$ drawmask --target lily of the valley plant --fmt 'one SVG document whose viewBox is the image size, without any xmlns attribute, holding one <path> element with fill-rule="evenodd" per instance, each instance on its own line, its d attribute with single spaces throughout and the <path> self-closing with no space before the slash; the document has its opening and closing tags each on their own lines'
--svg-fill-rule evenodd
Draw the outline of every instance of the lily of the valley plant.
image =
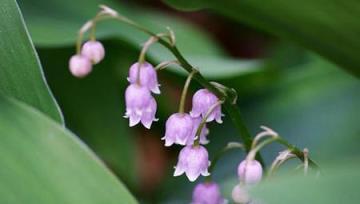
<svg viewBox="0 0 360 204">
<path fill-rule="evenodd" d="M 170 29 L 163 33 L 156 34 L 141 26 L 108 7 L 102 5 L 100 11 L 80 29 L 77 44 L 77 52 L 69 61 L 70 72 L 76 77 L 84 77 L 91 73 L 94 65 L 101 62 L 105 55 L 105 50 L 101 42 L 96 40 L 96 24 L 102 21 L 111 19 L 128 24 L 151 36 L 144 44 L 138 59 L 130 68 L 127 80 L 129 84 L 125 92 L 126 111 L 124 117 L 128 119 L 130 128 L 141 123 L 146 129 L 151 129 L 152 123 L 158 121 L 156 117 L 157 105 L 155 95 L 161 93 L 157 75 L 159 71 L 174 63 L 183 68 L 189 73 L 182 92 L 178 111 L 169 116 L 166 122 L 164 137 L 162 137 L 165 146 L 179 145 L 184 146 L 179 153 L 178 159 L 173 175 L 177 176 L 186 175 L 190 182 L 194 182 L 201 176 L 206 176 L 205 182 L 197 184 L 193 191 L 192 204 L 221 204 L 227 202 L 220 193 L 220 186 L 210 177 L 218 160 L 226 151 L 236 148 L 244 149 L 247 153 L 246 158 L 239 162 L 237 173 L 239 184 L 234 187 L 232 193 L 232 198 L 235 203 L 248 203 L 252 201 L 248 194 L 247 190 L 261 181 L 264 173 L 264 165 L 258 150 L 273 142 L 277 142 L 285 146 L 286 150 L 280 153 L 271 166 L 268 175 L 272 175 L 279 166 L 289 159 L 297 157 L 302 161 L 304 172 L 308 172 L 308 166 L 318 167 L 309 157 L 307 148 L 303 151 L 290 144 L 269 128 L 262 126 L 263 131 L 252 138 L 241 119 L 240 111 L 236 105 L 237 94 L 235 90 L 214 82 L 207 81 L 181 54 L 176 45 L 174 32 Z M 226 115 L 230 117 L 238 129 L 244 143 L 230 143 L 215 156 L 213 161 L 209 161 L 209 153 L 205 147 L 209 142 L 209 131 L 205 124 L 212 122 L 222 123 L 223 109 L 227 110 Z M 147 50 L 153 43 L 159 43 L 169 50 L 176 59 L 162 62 L 156 67 L 145 60 Z M 191 79 L 204 86 L 192 96 L 192 110 L 186 111 L 184 106 Z M 89 31 L 90 40 L 83 42 L 83 35 Z"/>
</svg>

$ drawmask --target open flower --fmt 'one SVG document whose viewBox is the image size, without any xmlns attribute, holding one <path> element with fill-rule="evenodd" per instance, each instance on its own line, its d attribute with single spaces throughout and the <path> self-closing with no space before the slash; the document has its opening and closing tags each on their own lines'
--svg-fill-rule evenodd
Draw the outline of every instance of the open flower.
<svg viewBox="0 0 360 204">
<path fill-rule="evenodd" d="M 208 168 L 210 164 L 210 162 L 208 159 L 208 153 L 206 149 L 202 146 L 196 146 L 188 145 L 183 148 L 179 153 L 178 162 L 175 168 L 174 176 L 179 176 L 185 173 L 189 180 L 193 182 L 194 181 L 201 175 L 205 176 L 209 176 Z"/>
<path fill-rule="evenodd" d="M 69 69 L 73 76 L 81 78 L 84 77 L 89 74 L 92 70 L 92 65 L 90 61 L 87 57 L 77 54 L 79 55 L 76 55 L 72 56 L 69 62 Z"/>
<path fill-rule="evenodd" d="M 205 123 L 200 134 L 200 144 L 204 144 L 204 145 L 209 143 L 209 140 L 207 140 L 207 135 L 209 134 L 209 130 L 206 126 L 206 124 Z M 196 139 L 196 133 L 202 120 L 202 118 L 200 117 L 195 117 L 197 118 L 192 118 L 193 122 L 193 140 Z M 189 140 L 189 141 L 188 145 L 192 144 L 193 141 Z"/>
<path fill-rule="evenodd" d="M 223 204 L 227 203 L 227 200 L 222 197 L 219 186 L 216 183 L 212 182 L 206 182 L 204 183 L 200 183 L 196 185 L 193 191 L 192 200 L 191 204 Z"/>
<path fill-rule="evenodd" d="M 261 181 L 262 175 L 262 167 L 260 163 L 256 160 L 247 160 L 245 159 L 239 164 L 238 169 L 238 174 L 240 181 L 242 181 L 246 184 L 256 184 Z"/>
<path fill-rule="evenodd" d="M 193 117 L 198 117 L 200 116 L 205 117 L 206 113 L 209 111 L 210 107 L 217 103 L 219 101 L 218 97 L 211 92 L 206 89 L 199 89 L 194 95 L 192 101 L 192 109 L 189 114 Z M 215 120 L 219 123 L 222 123 L 222 118 L 221 120 L 222 115 L 221 110 L 221 105 L 218 105 L 212 112 L 208 117 L 206 121 L 209 122 Z"/>
<path fill-rule="evenodd" d="M 152 92 L 156 94 L 160 94 L 160 91 L 157 76 L 156 70 L 154 68 L 150 63 L 146 62 L 145 62 L 141 64 L 137 63 L 135 63 L 130 67 L 128 81 L 131 83 L 136 83 L 137 81 L 138 70 L 140 70 L 140 84 L 148 88 Z M 140 69 L 139 67 L 140 64 Z"/>
<path fill-rule="evenodd" d="M 93 64 L 97 64 L 98 63 L 104 58 L 105 54 L 105 50 L 102 44 L 98 41 L 88 41 L 84 43 L 81 50 L 81 54 L 89 59 Z"/>
<path fill-rule="evenodd" d="M 170 146 L 175 143 L 176 144 L 185 145 L 191 143 L 191 145 L 194 139 L 193 130 L 193 121 L 189 114 L 185 113 L 175 113 L 170 116 L 166 122 L 165 136 L 161 139 L 166 141 L 165 142 L 165 146 Z"/>
<path fill-rule="evenodd" d="M 158 120 L 155 118 L 156 108 L 157 108 L 155 99 L 151 96 L 150 91 L 146 88 L 137 84 L 132 84 L 128 86 L 125 92 L 126 112 L 124 117 L 129 119 L 129 126 L 131 127 L 137 125 L 141 121 L 143 125 L 147 128 L 151 128 L 152 121 Z"/>
</svg>

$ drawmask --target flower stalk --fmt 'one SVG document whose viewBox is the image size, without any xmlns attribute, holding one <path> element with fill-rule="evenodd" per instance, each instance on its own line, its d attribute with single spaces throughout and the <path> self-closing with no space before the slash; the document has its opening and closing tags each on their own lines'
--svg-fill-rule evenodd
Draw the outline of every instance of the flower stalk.
<svg viewBox="0 0 360 204">
<path fill-rule="evenodd" d="M 157 39 L 157 42 L 169 50 L 175 57 L 179 65 L 190 74 L 187 81 L 190 83 L 190 79 L 192 78 L 205 88 L 216 95 L 222 102 L 228 115 L 234 124 L 243 142 L 245 151 L 249 153 L 252 149 L 253 139 L 242 118 L 240 110 L 236 103 L 237 95 L 235 90 L 226 88 L 220 90 L 218 86 L 206 80 L 183 56 L 175 45 L 175 35 L 169 28 L 169 35 L 163 35 L 159 36 L 146 28 L 107 7 L 102 5 L 101 7 L 103 10 L 99 13 L 104 14 L 97 17 L 96 22 L 90 21 L 84 25 L 82 30 L 80 31 L 77 43 L 77 51 L 80 52 L 81 43 L 83 35 L 90 27 L 96 27 L 94 24 L 107 19 L 112 19 L 129 25 Z M 252 156 L 254 157 L 264 166 L 263 160 L 258 150 L 263 146 L 274 141 L 276 141 L 289 149 L 297 157 L 311 167 L 318 168 L 318 165 L 308 157 L 306 152 L 302 151 L 279 136 L 278 137 L 269 139 L 258 145 L 259 149 L 255 151 Z M 179 110 L 180 113 L 184 111 L 184 107 L 186 92 L 185 89 L 182 94 Z M 194 142 L 198 144 L 198 141 Z"/>
<path fill-rule="evenodd" d="M 215 109 L 215 108 L 224 103 L 224 101 L 223 100 L 219 100 L 219 101 L 215 103 L 210 107 L 208 111 L 202 119 L 202 120 L 198 128 L 197 127 L 196 135 L 195 133 L 196 138 L 193 145 L 196 146 L 200 145 L 200 138 L 201 132 L 205 125 L 207 121 L 207 119 L 212 113 Z"/>
<path fill-rule="evenodd" d="M 182 92 L 180 101 L 179 110 L 178 112 L 180 113 L 184 113 L 186 97 L 190 83 L 192 78 L 193 78 L 194 74 L 198 72 L 196 69 L 193 69 L 191 73 L 189 74 L 187 78 Z"/>
</svg>

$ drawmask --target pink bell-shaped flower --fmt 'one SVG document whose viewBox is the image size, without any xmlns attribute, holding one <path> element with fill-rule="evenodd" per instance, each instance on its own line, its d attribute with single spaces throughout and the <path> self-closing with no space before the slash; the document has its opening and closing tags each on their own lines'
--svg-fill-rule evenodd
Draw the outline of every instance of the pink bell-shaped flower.
<svg viewBox="0 0 360 204">
<path fill-rule="evenodd" d="M 92 65 L 89 59 L 82 55 L 76 55 L 72 56 L 69 62 L 69 69 L 73 76 L 81 78 L 84 77 L 89 74 L 92 70 Z"/>
<path fill-rule="evenodd" d="M 102 44 L 98 41 L 88 41 L 84 43 L 81 50 L 81 54 L 91 60 L 92 63 L 95 64 L 99 63 L 104 57 L 105 55 L 105 50 Z"/>
<path fill-rule="evenodd" d="M 129 119 L 129 126 L 131 127 L 137 125 L 141 121 L 146 128 L 150 128 L 152 121 L 156 121 L 155 117 L 156 109 L 156 102 L 152 96 L 149 90 L 143 86 L 136 84 L 132 84 L 127 87 L 125 92 L 126 112 L 124 117 Z"/>
<path fill-rule="evenodd" d="M 178 162 L 175 168 L 174 176 L 179 176 L 185 173 L 188 178 L 191 182 L 195 181 L 200 175 L 207 176 L 209 176 L 208 168 L 210 164 L 210 162 L 208 159 L 208 153 L 206 149 L 202 146 L 196 146 L 188 145 L 183 148 L 179 153 Z"/>
<path fill-rule="evenodd" d="M 159 84 L 158 82 L 156 70 L 154 68 L 150 63 L 146 62 L 145 62 L 140 65 L 140 84 L 146 87 L 150 90 L 155 94 L 160 94 Z M 139 68 L 139 62 L 135 63 L 130 67 L 128 81 L 131 83 L 136 83 L 137 79 L 137 76 Z"/>
<path fill-rule="evenodd" d="M 200 144 L 202 144 L 204 145 L 209 143 L 209 139 L 208 141 L 207 136 L 209 134 L 209 130 L 206 126 L 206 123 L 202 129 L 200 136 Z M 193 120 L 193 137 L 195 140 L 197 130 L 202 120 L 202 118 L 200 117 L 195 117 L 197 118 L 192 118 Z M 188 140 L 191 142 L 189 143 L 188 144 L 188 145 L 193 144 L 193 141 Z"/>
<path fill-rule="evenodd" d="M 212 182 L 204 182 L 206 183 L 201 183 L 196 185 L 193 191 L 192 200 L 191 204 L 226 204 L 227 202 L 227 200 L 222 197 L 219 186 L 216 183 Z"/>
<path fill-rule="evenodd" d="M 249 184 L 251 185 L 256 184 L 261 181 L 262 175 L 262 167 L 260 163 L 256 160 L 249 160 L 249 161 L 245 159 L 239 164 L 238 169 L 238 175 L 241 182 L 242 180 L 245 184 Z"/>
<path fill-rule="evenodd" d="M 250 201 L 250 197 L 246 188 L 246 186 L 238 184 L 238 185 L 235 186 L 232 191 L 232 198 L 234 202 L 234 203 L 238 204 L 249 203 Z"/>
<path fill-rule="evenodd" d="M 165 132 L 165 136 L 161 139 L 166 141 L 165 142 L 165 146 L 170 146 L 175 143 L 176 144 L 185 145 L 190 143 L 194 140 L 193 129 L 193 121 L 189 114 L 185 113 L 175 113 L 170 116 L 166 122 Z"/>
<path fill-rule="evenodd" d="M 193 117 L 198 117 L 200 116 L 205 117 L 206 114 L 209 110 L 211 106 L 212 106 L 219 101 L 218 97 L 211 92 L 206 89 L 199 89 L 194 95 L 192 101 L 192 109 L 189 114 Z M 206 121 L 210 122 L 214 120 L 219 123 L 222 123 L 222 118 L 221 120 L 222 115 L 221 110 L 221 105 L 218 105 L 212 112 L 209 116 Z"/>
</svg>

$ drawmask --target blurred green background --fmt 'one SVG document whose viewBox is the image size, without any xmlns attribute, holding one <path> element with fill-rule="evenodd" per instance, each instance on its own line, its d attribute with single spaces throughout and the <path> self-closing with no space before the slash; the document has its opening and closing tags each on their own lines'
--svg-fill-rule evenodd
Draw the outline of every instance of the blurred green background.
<svg viewBox="0 0 360 204">
<path fill-rule="evenodd" d="M 290 176 L 282 170 L 285 177 L 266 182 L 255 191 L 255 195 L 271 203 L 334 203 L 359 201 L 359 196 L 352 192 L 359 186 L 360 86 L 359 80 L 360 16 L 360 3 L 353 0 L 344 2 L 333 0 L 328 2 L 323 0 L 298 2 L 277 0 L 271 3 L 258 0 L 230 1 L 221 2 L 197 0 L 192 2 L 171 0 L 165 2 L 144 0 L 127 1 L 105 0 L 18 0 L 19 7 L 40 60 L 47 83 L 62 112 L 60 114 L 53 100 L 40 76 L 36 56 L 31 48 L 31 41 L 26 41 L 26 33 L 16 12 L 16 3 L 11 0 L 4 0 L 4 6 L 0 10 L 2 28 L 9 33 L 0 34 L 3 65 L 0 66 L 2 93 L 23 102 L 16 110 L 28 105 L 32 106 L 51 117 L 39 120 L 38 124 L 32 124 L 22 121 L 22 114 L 5 110 L 19 105 L 12 105 L 12 99 L 4 99 L 0 104 L 5 113 L 0 118 L 0 134 L 10 135 L 11 130 L 20 137 L 29 134 L 34 127 L 46 129 L 44 136 L 54 132 L 48 126 L 55 126 L 75 141 L 81 147 L 81 140 L 101 159 L 112 173 L 100 164 L 93 164 L 91 160 L 97 160 L 90 151 L 83 158 L 74 153 L 65 147 L 52 147 L 53 142 L 43 142 L 32 148 L 27 143 L 11 148 L 16 141 L 4 140 L 0 145 L 6 147 L 0 149 L 0 161 L 5 170 L 0 170 L 0 187 L 0 197 L 5 194 L 4 203 L 44 203 L 56 200 L 60 203 L 135 203 L 123 185 L 115 187 L 106 180 L 116 183 L 112 174 L 119 178 L 140 203 L 189 203 L 193 186 L 185 177 L 172 177 L 172 173 L 180 147 L 165 148 L 160 139 L 163 135 L 166 118 L 177 109 L 180 94 L 186 75 L 176 67 L 159 72 L 162 94 L 157 97 L 159 122 L 155 123 L 150 131 L 141 127 L 129 128 L 127 120 L 122 117 L 124 113 L 124 93 L 128 68 L 136 61 L 142 44 L 149 37 L 126 25 L 115 22 L 108 22 L 98 25 L 96 37 L 104 43 L 106 54 L 105 60 L 96 66 L 90 76 L 83 79 L 74 78 L 68 71 L 68 60 L 75 52 L 75 39 L 82 24 L 95 15 L 99 4 L 106 4 L 155 32 L 165 31 L 167 26 L 175 30 L 178 48 L 204 76 L 237 90 L 239 97 L 238 103 L 245 121 L 254 136 L 262 125 L 269 126 L 290 142 L 301 148 L 309 148 L 311 157 L 323 167 L 325 178 L 314 185 L 311 178 L 305 179 Z M 236 185 L 236 166 L 245 157 L 241 151 L 233 151 L 222 158 L 214 173 L 214 178 L 222 187 L 223 194 L 229 199 L 232 186 Z M 230 141 L 241 141 L 229 118 L 225 116 L 224 125 L 211 124 L 208 149 L 211 157 Z M 150 49 L 147 59 L 154 64 L 174 59 L 168 51 L 157 45 Z M 265 160 L 268 165 L 283 148 L 277 145 L 271 145 L 262 151 Z M 17 196 L 7 187 L 11 185 L 14 191 L 22 182 L 16 183 L 16 179 L 23 181 L 24 185 Z M 25 39 L 28 46 L 15 49 L 19 39 Z M 30 60 L 35 71 L 34 77 L 26 66 L 31 63 L 25 60 Z M 194 81 L 190 86 L 193 94 L 200 86 Z M 32 132 L 34 138 L 29 143 L 37 141 L 42 133 Z M 19 165 L 5 158 L 30 162 Z M 20 25 L 19 36 L 12 34 L 16 25 Z M 8 67 L 25 69 L 13 74 Z M 5 53 L 12 53 L 23 58 L 12 58 Z M 62 157 L 47 157 L 54 151 Z M 19 173 L 13 172 L 19 168 L 29 169 Z M 38 185 L 35 178 L 41 178 L 42 185 Z M 187 108 L 192 107 L 189 95 Z M 62 124 L 77 136 L 63 129 Z M 16 158 L 18 150 L 25 150 Z M 34 192 L 21 193 L 30 188 Z M 30 158 L 23 158 L 27 151 Z M 22 132 L 16 133 L 20 125 Z M 285 166 L 290 170 L 294 165 Z M 12 124 L 9 117 L 15 118 Z M 62 184 L 54 187 L 57 182 Z"/>
</svg>

